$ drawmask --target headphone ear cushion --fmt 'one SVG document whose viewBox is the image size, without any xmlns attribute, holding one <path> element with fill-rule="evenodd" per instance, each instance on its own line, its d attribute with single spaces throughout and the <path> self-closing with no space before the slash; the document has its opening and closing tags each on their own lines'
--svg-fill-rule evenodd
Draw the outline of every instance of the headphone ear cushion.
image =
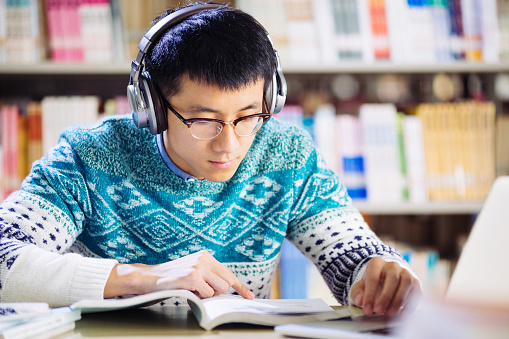
<svg viewBox="0 0 509 339">
<path fill-rule="evenodd" d="M 163 101 L 157 89 L 151 80 L 149 73 L 145 71 L 140 76 L 140 89 L 144 96 L 145 100 L 147 104 L 148 116 L 148 127 L 152 135 L 159 134 L 167 129 L 167 121 L 166 106 Z"/>
<path fill-rule="evenodd" d="M 274 109 L 276 104 L 277 86 L 276 73 L 274 73 L 272 79 L 269 83 L 265 92 L 265 101 L 268 109 L 268 113 L 270 113 L 270 115 L 274 114 Z"/>
</svg>

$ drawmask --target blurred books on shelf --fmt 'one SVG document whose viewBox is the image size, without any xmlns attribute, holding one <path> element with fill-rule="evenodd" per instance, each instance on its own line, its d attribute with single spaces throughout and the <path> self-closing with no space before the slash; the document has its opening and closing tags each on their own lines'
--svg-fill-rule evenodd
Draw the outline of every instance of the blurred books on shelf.
<svg viewBox="0 0 509 339">
<path fill-rule="evenodd" d="M 333 296 L 317 268 L 311 261 L 290 242 L 285 239 L 282 246 L 278 280 L 279 284 L 276 290 L 280 291 L 279 298 L 286 299 L 322 298 L 328 305 L 339 305 L 338 301 Z"/>
<path fill-rule="evenodd" d="M 352 198 L 374 203 L 398 203 L 405 202 L 418 203 L 456 201 L 483 201 L 496 176 L 495 169 L 500 173 L 509 168 L 509 159 L 504 151 L 508 144 L 507 140 L 508 119 L 502 116 L 495 120 L 495 105 L 491 102 L 466 101 L 455 103 L 430 103 L 420 104 L 415 108 L 416 115 L 405 115 L 398 112 L 393 104 L 361 104 L 358 114 L 335 114 L 331 106 L 320 106 L 313 118 L 311 128 L 317 148 L 331 169 L 340 175 Z M 304 115 L 295 115 L 290 112 L 302 112 L 293 104 L 289 109 L 276 116 L 283 120 L 291 120 L 294 124 L 303 125 Z M 498 149 L 495 157 L 495 144 Z M 302 120 L 296 123 L 299 116 Z"/>
<path fill-rule="evenodd" d="M 453 104 L 422 104 L 417 107 L 417 116 L 421 118 L 423 123 L 423 136 L 425 148 L 427 183 L 430 199 L 438 201 L 453 200 L 484 200 L 495 178 L 495 107 L 493 103 L 464 102 Z"/>
<path fill-rule="evenodd" d="M 89 125 L 95 123 L 101 116 L 120 114 L 130 114 L 126 97 L 119 97 L 108 99 L 102 106 L 99 98 L 94 96 L 77 96 L 61 97 L 46 97 L 39 101 L 24 99 L 6 99 L 0 106 L 0 172 L 1 176 L 0 187 L 0 198 L 4 198 L 13 191 L 19 189 L 21 182 L 29 173 L 34 161 L 38 160 L 53 146 L 57 143 L 60 132 L 67 127 L 73 125 Z"/>
<path fill-rule="evenodd" d="M 264 1 L 250 2 L 249 1 L 235 1 L 235 5 L 258 18 L 262 24 L 272 22 L 279 18 L 280 23 L 277 32 L 276 48 L 282 52 L 283 62 L 293 63 L 298 59 L 307 63 L 333 64 L 340 62 L 358 61 L 366 63 L 379 62 L 406 63 L 446 63 L 457 61 L 494 63 L 508 61 L 508 13 L 507 4 L 502 0 L 433 0 L 429 1 L 409 0 L 275 0 L 269 8 Z M 296 13 L 308 7 L 313 7 L 306 17 L 299 16 L 299 26 L 293 25 Z M 297 41 L 298 49 L 291 45 Z M 278 11 L 270 10 L 277 5 Z M 318 56 L 312 55 L 316 51 L 320 52 Z M 272 33 L 270 24 L 266 28 Z M 303 60 L 302 56 L 310 56 Z"/>
<path fill-rule="evenodd" d="M 12 0 L 0 0 L 0 63 L 37 63 L 45 60 L 45 40 L 46 36 L 45 29 L 45 18 L 43 14 L 43 2 L 40 0 L 26 0 L 22 1 Z"/>
<path fill-rule="evenodd" d="M 357 61 L 367 63 L 448 63 L 454 61 L 493 63 L 509 61 L 509 11 L 507 3 L 502 0 L 328 0 L 262 0 L 258 1 L 238 0 L 229 3 L 251 14 L 263 24 L 271 35 L 284 63 L 312 65 Z M 59 63 L 112 63 L 127 62 L 136 57 L 138 44 L 153 19 L 165 10 L 181 4 L 177 0 L 0 0 L 0 63 L 38 63 L 48 61 Z"/>
</svg>

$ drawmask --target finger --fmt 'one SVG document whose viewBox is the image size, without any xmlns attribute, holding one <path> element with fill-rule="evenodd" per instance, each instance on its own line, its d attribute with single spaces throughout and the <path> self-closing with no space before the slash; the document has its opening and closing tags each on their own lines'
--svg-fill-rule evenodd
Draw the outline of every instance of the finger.
<svg viewBox="0 0 509 339">
<path fill-rule="evenodd" d="M 366 315 L 371 315 L 373 311 L 373 307 L 375 300 L 376 295 L 379 290 L 380 277 L 381 273 L 381 266 L 373 262 L 372 265 L 368 265 L 363 277 L 365 285 L 363 299 L 362 307 Z"/>
<path fill-rule="evenodd" d="M 232 286 L 234 289 L 236 291 L 243 297 L 247 299 L 253 299 L 255 296 L 253 292 L 247 287 L 236 277 L 235 276 L 235 281 L 232 285 Z"/>
<path fill-rule="evenodd" d="M 362 306 L 363 301 L 364 289 L 365 287 L 364 282 L 361 278 L 361 280 L 352 286 L 351 293 L 351 299 L 356 306 Z"/>
<path fill-rule="evenodd" d="M 381 292 L 378 296 L 375 301 L 374 312 L 378 314 L 384 314 L 391 303 L 395 295 L 398 290 L 400 283 L 400 269 L 399 265 L 395 263 L 398 267 L 391 265 L 385 265 L 386 269 L 382 271 L 382 279 L 381 283 L 383 284 Z"/>
<path fill-rule="evenodd" d="M 414 312 L 418 305 L 420 300 L 422 297 L 422 291 L 419 283 L 417 281 L 416 283 L 412 288 L 406 301 L 404 306 L 400 313 L 405 314 L 410 314 Z"/>
<path fill-rule="evenodd" d="M 224 265 L 218 261 L 212 256 L 207 259 L 211 260 L 212 265 L 210 270 L 215 273 L 219 276 L 226 280 L 229 286 L 233 288 L 236 291 L 243 297 L 247 299 L 253 299 L 255 296 L 253 292 L 247 287 L 237 278 L 233 272 Z"/>
<path fill-rule="evenodd" d="M 399 284 L 397 291 L 395 291 L 394 296 L 390 304 L 388 305 L 387 312 L 388 315 L 393 316 L 397 314 L 405 303 L 409 295 L 413 285 L 414 279 L 409 272 L 406 271 L 401 274 Z"/>
<path fill-rule="evenodd" d="M 214 289 L 207 283 L 203 280 L 196 280 L 192 286 L 188 289 L 193 292 L 201 298 L 209 298 L 213 296 L 214 296 Z"/>
<path fill-rule="evenodd" d="M 206 271 L 205 273 L 204 271 L 204 279 L 207 284 L 214 290 L 215 295 L 228 293 L 227 292 L 230 287 L 231 286 L 229 282 L 222 277 L 210 271 Z"/>
<path fill-rule="evenodd" d="M 225 280 L 228 283 L 229 287 L 235 283 L 237 278 L 233 272 L 227 267 L 212 256 L 209 252 L 205 252 L 204 259 L 205 260 L 204 264 L 209 270 Z"/>
</svg>

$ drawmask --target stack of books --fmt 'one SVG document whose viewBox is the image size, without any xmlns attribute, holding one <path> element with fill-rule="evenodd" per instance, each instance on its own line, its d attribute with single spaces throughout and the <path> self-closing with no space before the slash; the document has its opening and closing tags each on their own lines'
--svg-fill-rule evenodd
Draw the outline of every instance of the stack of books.
<svg viewBox="0 0 509 339">
<path fill-rule="evenodd" d="M 75 322 L 81 318 L 81 310 L 67 307 L 52 309 L 49 308 L 48 304 L 42 303 L 0 303 L 0 338 L 5 339 L 45 338 L 49 338 L 71 331 L 75 328 Z"/>
</svg>

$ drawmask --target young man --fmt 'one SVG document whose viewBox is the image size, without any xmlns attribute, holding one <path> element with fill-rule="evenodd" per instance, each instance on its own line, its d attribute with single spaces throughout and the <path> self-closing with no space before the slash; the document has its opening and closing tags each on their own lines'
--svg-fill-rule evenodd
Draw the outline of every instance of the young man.
<svg viewBox="0 0 509 339">
<path fill-rule="evenodd" d="M 270 118 L 274 108 L 273 85 L 278 60 L 265 30 L 249 15 L 229 7 L 218 6 L 183 17 L 155 38 L 133 65 L 129 87 L 137 128 L 131 118 L 107 118 L 92 128 L 74 127 L 63 133 L 58 144 L 34 166 L 20 188 L 0 205 L 0 296 L 2 302 L 43 301 L 55 306 L 66 305 L 81 299 L 98 299 L 130 294 L 141 294 L 163 289 L 187 289 L 202 297 L 234 291 L 247 298 L 268 297 L 278 263 L 282 240 L 286 237 L 317 265 L 336 298 L 343 304 L 354 303 L 364 308 L 365 313 L 397 314 L 412 294 L 420 295 L 420 284 L 399 254 L 379 240 L 353 206 L 345 188 L 316 152 L 309 134 Z M 136 100 L 142 100 L 163 115 L 148 123 L 151 130 L 139 129 L 145 123 Z M 140 61 L 145 61 L 146 74 L 140 72 Z"/>
</svg>

